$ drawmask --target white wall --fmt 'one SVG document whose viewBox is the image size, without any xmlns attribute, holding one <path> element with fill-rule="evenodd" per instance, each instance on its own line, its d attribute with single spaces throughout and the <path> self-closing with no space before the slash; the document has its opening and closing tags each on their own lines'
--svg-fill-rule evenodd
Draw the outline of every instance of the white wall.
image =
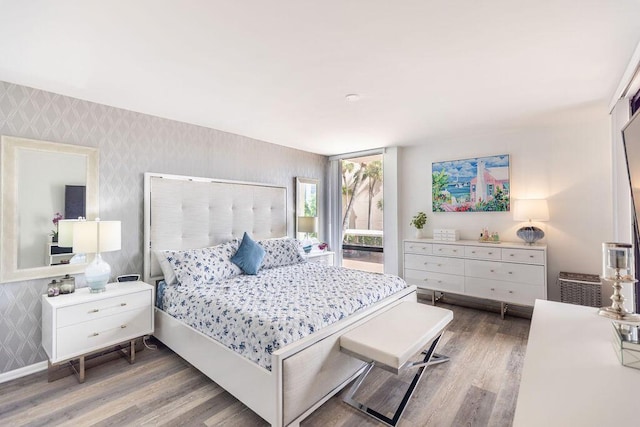
<svg viewBox="0 0 640 427">
<path fill-rule="evenodd" d="M 402 148 L 399 163 L 400 206 L 399 213 L 400 237 L 408 238 L 414 237 L 414 229 L 408 225 L 411 217 L 421 210 L 427 212 L 428 220 L 425 230 L 429 236 L 433 228 L 454 228 L 460 230 L 462 239 L 477 239 L 483 226 L 498 232 L 504 241 L 519 241 L 515 231 L 522 225 L 512 220 L 512 213 L 431 213 L 431 162 L 501 154 L 510 154 L 512 200 L 520 198 L 548 198 L 551 221 L 537 224 L 547 233 L 542 243 L 548 244 L 548 279 L 549 299 L 559 300 L 559 290 L 555 283 L 559 271 L 599 274 L 601 267 L 601 243 L 612 239 L 611 151 L 610 140 L 610 118 L 605 104 L 577 107 L 539 118 L 504 131 L 480 133 L 461 138 L 433 142 L 426 146 Z"/>
</svg>

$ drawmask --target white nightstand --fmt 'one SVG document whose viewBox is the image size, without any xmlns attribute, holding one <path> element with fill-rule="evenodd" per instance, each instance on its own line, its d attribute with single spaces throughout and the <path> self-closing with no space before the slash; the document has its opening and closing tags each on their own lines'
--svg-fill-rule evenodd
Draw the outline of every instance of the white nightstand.
<svg viewBox="0 0 640 427">
<path fill-rule="evenodd" d="M 54 365 L 69 361 L 80 382 L 84 382 L 84 374 L 85 356 L 95 352 L 127 342 L 129 346 L 129 353 L 120 350 L 132 364 L 135 360 L 134 339 L 153 333 L 154 327 L 153 305 L 154 297 L 154 289 L 151 285 L 138 281 L 136 282 L 112 283 L 106 285 L 106 291 L 101 293 L 90 293 L 88 288 L 79 288 L 74 293 L 52 297 L 42 296 L 42 345 L 48 355 L 50 368 Z M 79 370 L 72 362 L 78 358 Z"/>
<path fill-rule="evenodd" d="M 334 252 L 326 251 L 324 252 L 311 252 L 305 255 L 307 260 L 310 262 L 320 263 L 325 265 L 334 266 Z"/>
</svg>

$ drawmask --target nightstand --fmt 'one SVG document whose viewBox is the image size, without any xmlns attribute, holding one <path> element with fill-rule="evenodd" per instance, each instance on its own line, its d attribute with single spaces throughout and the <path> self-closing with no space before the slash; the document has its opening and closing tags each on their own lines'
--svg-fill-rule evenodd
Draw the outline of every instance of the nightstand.
<svg viewBox="0 0 640 427">
<path fill-rule="evenodd" d="M 334 252 L 327 251 L 323 252 L 311 252 L 305 255 L 306 259 L 310 262 L 320 263 L 326 265 L 330 266 L 334 266 Z"/>
<path fill-rule="evenodd" d="M 153 307 L 154 289 L 151 285 L 138 281 L 136 282 L 112 283 L 106 285 L 106 291 L 101 293 L 90 293 L 88 288 L 79 288 L 73 293 L 52 297 L 42 296 L 42 345 L 49 359 L 49 367 L 69 362 L 80 383 L 84 382 L 84 374 L 85 356 L 126 342 L 129 347 L 129 351 L 120 350 L 132 364 L 135 360 L 134 339 L 153 333 L 154 327 Z M 74 362 L 77 358 L 77 368 Z"/>
</svg>

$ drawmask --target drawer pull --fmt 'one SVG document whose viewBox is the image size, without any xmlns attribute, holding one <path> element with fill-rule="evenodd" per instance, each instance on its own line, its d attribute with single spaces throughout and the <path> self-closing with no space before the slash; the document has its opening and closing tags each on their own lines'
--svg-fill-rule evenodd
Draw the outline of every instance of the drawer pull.
<svg viewBox="0 0 640 427">
<path fill-rule="evenodd" d="M 510 293 L 508 294 L 513 294 L 513 291 L 511 290 L 507 291 Z"/>
<path fill-rule="evenodd" d="M 495 288 L 490 288 L 491 291 L 495 291 Z"/>
<path fill-rule="evenodd" d="M 514 254 L 512 253 L 508 256 L 513 257 L 514 257 Z"/>
<path fill-rule="evenodd" d="M 430 279 L 426 278 L 422 280 L 424 281 L 425 282 L 426 282 Z"/>
<path fill-rule="evenodd" d="M 99 336 L 99 333 L 98 332 L 94 332 L 91 336 L 96 337 L 94 336 Z"/>
<path fill-rule="evenodd" d="M 477 252 L 475 251 L 471 251 L 472 254 L 475 254 Z"/>
<path fill-rule="evenodd" d="M 442 281 L 440 280 L 438 280 L 437 283 L 442 283 Z"/>
<path fill-rule="evenodd" d="M 126 325 L 121 325 L 120 328 L 123 329 L 127 327 Z"/>
<path fill-rule="evenodd" d="M 534 256 L 533 255 L 529 255 L 530 258 L 534 258 Z"/>
<path fill-rule="evenodd" d="M 511 275 L 514 273 L 510 271 L 507 273 Z"/>
<path fill-rule="evenodd" d="M 488 255 L 492 255 L 494 253 L 492 252 L 488 252 Z"/>
<path fill-rule="evenodd" d="M 454 249 L 453 252 L 456 253 L 458 251 Z"/>
<path fill-rule="evenodd" d="M 495 270 L 493 269 L 490 270 L 491 273 L 495 273 Z"/>
<path fill-rule="evenodd" d="M 437 267 L 441 267 L 443 265 L 441 264 L 437 264 Z"/>
<path fill-rule="evenodd" d="M 92 310 L 91 310 L 87 313 L 95 313 L 99 312 L 99 309 L 94 309 Z"/>
<path fill-rule="evenodd" d="M 127 304 L 128 303 L 124 302 L 119 305 L 121 306 L 126 306 Z"/>
</svg>

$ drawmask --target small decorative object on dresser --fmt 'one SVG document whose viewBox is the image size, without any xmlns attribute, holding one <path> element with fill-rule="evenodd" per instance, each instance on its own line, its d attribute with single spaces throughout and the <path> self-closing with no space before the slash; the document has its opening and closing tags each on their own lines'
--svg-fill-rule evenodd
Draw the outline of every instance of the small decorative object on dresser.
<svg viewBox="0 0 640 427">
<path fill-rule="evenodd" d="M 514 221 L 528 221 L 528 225 L 520 228 L 517 232 L 517 236 L 523 240 L 529 245 L 533 245 L 539 240 L 543 238 L 545 234 L 540 228 L 533 226 L 532 221 L 549 221 L 549 213 L 547 200 L 541 199 L 532 199 L 526 200 L 523 199 L 514 201 Z"/>
<path fill-rule="evenodd" d="M 415 227 L 416 229 L 416 238 L 424 238 L 423 229 L 427 221 L 427 217 L 425 213 L 421 211 L 420 211 L 413 217 L 410 223 L 410 225 Z"/>
<path fill-rule="evenodd" d="M 130 347 L 127 357 L 131 364 L 135 359 L 134 340 L 145 335 L 152 334 L 154 329 L 153 306 L 154 287 L 142 282 L 130 282 L 125 284 L 111 283 L 106 286 L 109 292 L 97 294 L 90 292 L 89 288 L 80 288 L 74 293 L 52 298 L 42 295 L 42 345 L 49 359 L 49 368 L 68 362 L 78 377 L 79 382 L 84 382 L 84 368 L 85 356 L 126 342 Z"/>
</svg>

